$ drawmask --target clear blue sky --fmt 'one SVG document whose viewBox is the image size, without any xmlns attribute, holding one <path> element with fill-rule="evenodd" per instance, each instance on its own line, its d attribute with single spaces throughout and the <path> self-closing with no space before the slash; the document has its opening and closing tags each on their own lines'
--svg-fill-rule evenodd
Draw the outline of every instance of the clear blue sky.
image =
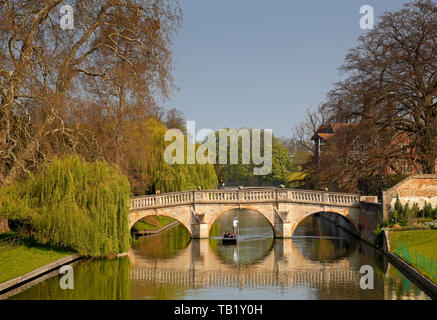
<svg viewBox="0 0 437 320">
<path fill-rule="evenodd" d="M 339 78 L 338 68 L 341 64 L 348 49 L 356 45 L 358 36 L 364 32 L 359 25 L 361 15 L 358 11 L 362 5 L 372 5 L 375 11 L 375 19 L 386 10 L 397 10 L 409 1 L 393 0 L 303 0 L 299 1 L 285 0 L 179 0 L 185 16 L 183 24 L 174 42 L 176 85 L 180 88 L 169 101 L 165 103 L 166 107 L 176 107 L 185 113 L 187 120 L 196 120 L 196 130 L 203 128 L 217 129 L 227 127 L 249 127 L 263 129 L 272 129 L 275 136 L 291 136 L 291 128 L 303 119 L 306 108 L 317 106 Z"/>
</svg>

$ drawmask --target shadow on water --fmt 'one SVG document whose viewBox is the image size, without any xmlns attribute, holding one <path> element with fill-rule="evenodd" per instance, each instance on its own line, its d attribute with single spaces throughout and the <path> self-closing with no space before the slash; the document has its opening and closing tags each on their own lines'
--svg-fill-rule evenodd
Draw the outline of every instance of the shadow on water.
<svg viewBox="0 0 437 320">
<path fill-rule="evenodd" d="M 332 262 L 350 257 L 355 251 L 360 241 L 347 232 L 342 229 L 337 227 L 332 223 L 326 221 L 318 215 L 311 215 L 303 220 L 296 229 L 293 235 L 293 241 L 298 251 L 306 258 L 313 261 L 328 262 Z"/>
</svg>

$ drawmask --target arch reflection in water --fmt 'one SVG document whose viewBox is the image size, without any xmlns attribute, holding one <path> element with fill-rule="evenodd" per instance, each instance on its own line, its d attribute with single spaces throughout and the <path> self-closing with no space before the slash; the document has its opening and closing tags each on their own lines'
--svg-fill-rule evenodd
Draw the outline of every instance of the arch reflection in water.
<svg viewBox="0 0 437 320">
<path fill-rule="evenodd" d="M 75 265 L 75 291 L 87 292 L 87 295 L 72 294 L 68 295 L 59 289 L 59 277 L 48 280 L 14 297 L 16 299 L 75 299 L 82 298 L 117 299 L 121 298 L 140 299 L 406 299 L 429 299 L 426 295 L 409 281 L 384 259 L 376 254 L 373 248 L 352 238 L 346 241 L 357 241 L 344 250 L 336 249 L 336 241 L 342 240 L 344 234 L 324 234 L 329 230 L 329 226 L 315 225 L 316 229 L 311 231 L 312 223 L 296 231 L 296 238 L 284 240 L 265 238 L 263 240 L 251 239 L 247 241 L 260 241 L 272 245 L 262 245 L 259 250 L 247 250 L 246 264 L 233 262 L 233 252 L 222 251 L 222 245 L 212 240 L 187 240 L 183 227 L 174 228 L 153 238 L 146 239 L 133 245 L 129 253 L 128 264 L 117 265 L 113 260 L 98 262 L 94 260 L 81 262 Z M 373 266 L 375 275 L 375 290 L 361 290 L 359 286 L 360 273 L 359 268 L 365 264 Z M 314 237 L 314 233 L 319 232 L 318 236 Z M 161 243 L 161 247 L 155 248 Z"/>
<path fill-rule="evenodd" d="M 294 243 L 300 253 L 309 260 L 327 262 L 343 259 L 350 256 L 356 249 L 359 241 L 349 233 L 341 228 L 323 218 L 323 213 L 308 216 L 299 224 L 294 233 L 293 236 Z"/>
<path fill-rule="evenodd" d="M 166 298 L 170 291 L 172 297 L 188 299 L 316 299 L 371 299 L 428 298 L 425 294 L 412 284 L 407 288 L 404 283 L 408 280 L 398 273 L 393 278 L 393 272 L 388 273 L 388 262 L 376 255 L 373 249 L 331 226 L 309 220 L 296 231 L 296 239 L 281 240 L 261 237 L 264 233 L 255 232 L 248 227 L 246 236 L 242 244 L 246 243 L 252 245 L 238 252 L 239 256 L 235 259 L 236 246 L 223 246 L 213 234 L 210 240 L 193 240 L 176 256 L 168 260 L 152 259 L 135 250 L 133 266 L 131 271 L 132 295 L 138 298 Z M 360 275 L 359 270 L 364 263 L 375 267 L 375 290 L 361 290 L 359 286 Z M 224 219 L 223 225 L 215 230 L 230 228 L 234 212 Z M 270 225 L 258 226 L 258 229 L 271 230 Z M 260 245 L 256 248 L 257 241 Z"/>
</svg>

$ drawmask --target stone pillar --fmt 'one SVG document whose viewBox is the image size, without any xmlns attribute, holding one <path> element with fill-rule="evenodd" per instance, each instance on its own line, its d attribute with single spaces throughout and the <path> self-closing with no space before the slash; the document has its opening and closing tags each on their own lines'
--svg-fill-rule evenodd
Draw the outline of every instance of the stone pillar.
<svg viewBox="0 0 437 320">
<path fill-rule="evenodd" d="M 292 227 L 291 223 L 287 222 L 283 223 L 275 223 L 274 228 L 274 234 L 275 238 L 291 238 L 292 236 Z"/>
<path fill-rule="evenodd" d="M 204 223 L 200 223 L 198 224 L 192 224 L 191 226 L 192 230 L 191 237 L 195 239 L 208 239 L 209 237 L 209 235 L 208 224 Z"/>
</svg>

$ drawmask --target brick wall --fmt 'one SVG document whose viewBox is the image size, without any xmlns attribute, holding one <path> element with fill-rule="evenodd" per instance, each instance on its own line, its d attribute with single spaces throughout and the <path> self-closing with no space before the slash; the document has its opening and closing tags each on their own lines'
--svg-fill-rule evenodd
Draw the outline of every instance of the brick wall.
<svg viewBox="0 0 437 320">
<path fill-rule="evenodd" d="M 421 209 L 425 203 L 431 203 L 433 207 L 437 207 L 437 175 L 415 175 L 406 179 L 383 193 L 384 219 L 389 218 L 394 206 L 397 197 L 399 197 L 401 203 L 405 205 L 409 201 L 410 204 L 417 203 Z"/>
</svg>

